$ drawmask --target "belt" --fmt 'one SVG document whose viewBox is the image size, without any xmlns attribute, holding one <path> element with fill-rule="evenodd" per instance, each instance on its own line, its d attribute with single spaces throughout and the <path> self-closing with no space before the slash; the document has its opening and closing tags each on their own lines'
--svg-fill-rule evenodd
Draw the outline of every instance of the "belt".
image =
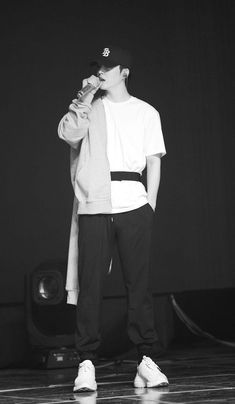
<svg viewBox="0 0 235 404">
<path fill-rule="evenodd" d="M 141 177 L 140 173 L 136 172 L 120 171 L 113 171 L 115 172 L 111 172 L 111 181 L 120 181 L 124 180 L 133 181 L 141 181 Z"/>
</svg>

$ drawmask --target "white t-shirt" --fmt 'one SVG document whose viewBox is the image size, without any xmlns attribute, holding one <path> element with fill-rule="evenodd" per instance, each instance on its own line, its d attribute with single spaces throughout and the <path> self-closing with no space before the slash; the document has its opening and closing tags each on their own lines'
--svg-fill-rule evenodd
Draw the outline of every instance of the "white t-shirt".
<svg viewBox="0 0 235 404">
<path fill-rule="evenodd" d="M 107 132 L 107 154 L 110 166 L 110 171 L 132 171 L 142 173 L 146 165 L 146 156 L 152 155 L 160 153 L 161 157 L 165 155 L 166 151 L 161 126 L 160 116 L 156 109 L 146 102 L 132 96 L 127 101 L 121 102 L 112 102 L 105 97 L 102 99 L 106 114 Z M 111 191 L 112 213 L 116 213 L 123 212 L 135 209 L 147 203 L 147 193 L 144 186 L 141 182 L 123 180 L 125 181 L 111 181 Z"/>
</svg>

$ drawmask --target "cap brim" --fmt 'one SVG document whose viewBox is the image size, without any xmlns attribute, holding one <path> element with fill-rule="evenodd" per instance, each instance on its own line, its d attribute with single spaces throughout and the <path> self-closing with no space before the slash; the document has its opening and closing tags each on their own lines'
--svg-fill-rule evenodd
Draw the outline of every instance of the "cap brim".
<svg viewBox="0 0 235 404">
<path fill-rule="evenodd" d="M 107 58 L 100 58 L 95 60 L 94 60 L 90 62 L 90 66 L 95 66 L 102 67 L 100 66 L 111 67 L 115 67 L 119 65 L 112 62 L 105 59 Z"/>
</svg>

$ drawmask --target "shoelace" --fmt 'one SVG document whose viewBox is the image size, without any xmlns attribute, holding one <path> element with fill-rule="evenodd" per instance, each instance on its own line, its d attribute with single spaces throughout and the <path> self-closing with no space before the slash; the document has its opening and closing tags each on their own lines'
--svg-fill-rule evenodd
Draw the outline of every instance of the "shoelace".
<svg viewBox="0 0 235 404">
<path fill-rule="evenodd" d="M 147 366 L 151 369 L 157 368 L 157 369 L 161 371 L 160 367 L 150 358 L 145 356 L 143 356 L 143 358 Z"/>
<path fill-rule="evenodd" d="M 87 372 L 91 370 L 91 368 L 89 364 L 90 363 L 83 363 L 79 365 L 79 370 L 80 368 L 83 372 Z"/>
</svg>

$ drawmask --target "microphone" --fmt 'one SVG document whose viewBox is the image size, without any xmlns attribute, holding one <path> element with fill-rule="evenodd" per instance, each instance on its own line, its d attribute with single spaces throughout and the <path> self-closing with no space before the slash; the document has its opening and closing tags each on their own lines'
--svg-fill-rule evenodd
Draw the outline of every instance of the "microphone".
<svg viewBox="0 0 235 404">
<path fill-rule="evenodd" d="M 78 91 L 77 96 L 78 99 L 87 95 L 92 91 L 100 86 L 100 82 L 98 86 L 94 86 L 94 85 L 89 83 L 83 87 Z"/>
</svg>

